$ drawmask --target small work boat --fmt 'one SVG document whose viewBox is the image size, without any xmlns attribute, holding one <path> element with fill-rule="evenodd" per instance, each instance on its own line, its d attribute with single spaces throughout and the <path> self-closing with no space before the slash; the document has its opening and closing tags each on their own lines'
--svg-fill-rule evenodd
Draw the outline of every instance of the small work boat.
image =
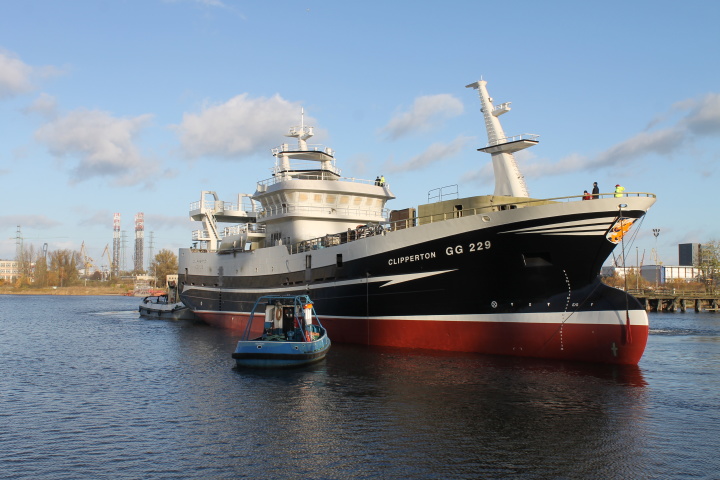
<svg viewBox="0 0 720 480">
<path fill-rule="evenodd" d="M 322 360 L 329 350 L 331 342 L 314 309 L 312 301 L 307 295 L 287 296 L 268 295 L 258 298 L 254 305 L 242 336 L 232 357 L 240 367 L 270 368 L 281 368 L 301 366 Z M 264 306 L 264 316 L 256 312 Z M 263 318 L 262 324 L 257 320 Z"/>
<path fill-rule="evenodd" d="M 153 295 L 144 297 L 138 308 L 140 316 L 151 318 L 178 320 L 187 320 L 196 318 L 192 310 L 190 309 L 181 302 L 170 302 L 166 293 L 161 295 Z"/>
</svg>

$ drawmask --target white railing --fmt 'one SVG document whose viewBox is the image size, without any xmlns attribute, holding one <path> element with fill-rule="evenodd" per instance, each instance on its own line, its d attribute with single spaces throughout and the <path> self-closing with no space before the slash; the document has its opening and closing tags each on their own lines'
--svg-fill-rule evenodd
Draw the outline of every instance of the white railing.
<svg viewBox="0 0 720 480">
<path fill-rule="evenodd" d="M 582 201 L 582 196 L 561 197 L 546 199 L 532 199 L 492 204 L 481 207 L 469 208 L 458 211 L 450 211 L 388 222 L 371 223 L 341 232 L 299 242 L 286 246 L 291 254 L 326 248 L 372 236 L 391 234 L 396 231 L 431 223 L 435 223 L 468 216 L 484 214 L 491 212 L 562 202 Z M 655 194 L 643 192 L 630 192 L 622 195 L 626 197 L 656 197 Z M 600 198 L 614 198 L 614 193 L 599 194 Z"/>
<path fill-rule="evenodd" d="M 493 142 L 489 142 L 486 146 L 494 146 L 524 140 L 528 140 L 537 142 L 539 135 L 533 134 L 520 134 L 513 136 L 500 138 Z"/>
<path fill-rule="evenodd" d="M 237 235 L 245 233 L 266 233 L 266 226 L 263 224 L 252 223 L 250 224 L 240 224 L 226 227 L 221 231 L 219 231 L 220 239 L 224 238 L 231 235 Z M 196 230 L 192 232 L 192 241 L 204 241 L 210 239 L 210 232 L 207 230 Z"/>
<path fill-rule="evenodd" d="M 282 144 L 279 146 L 271 149 L 272 153 L 274 156 L 280 153 L 285 152 L 320 152 L 325 153 L 332 156 L 334 155 L 334 150 L 321 144 L 306 144 L 305 148 L 301 150 L 298 146 L 290 147 L 290 144 Z"/>
<path fill-rule="evenodd" d="M 288 251 L 292 254 L 330 247 L 372 236 L 391 234 L 396 231 L 414 227 L 425 224 L 440 222 L 467 216 L 485 214 L 491 212 L 563 202 L 582 201 L 582 195 L 577 196 L 559 197 L 544 199 L 535 199 L 519 200 L 503 203 L 496 203 L 479 207 L 469 208 L 458 211 L 451 211 L 399 220 L 392 222 L 385 221 L 359 226 L 353 229 L 287 245 Z M 226 228 L 225 235 L 247 232 L 265 233 L 265 224 L 243 224 Z M 640 192 L 624 192 L 622 197 L 656 197 L 654 193 Z M 193 241 L 201 241 L 208 237 L 208 231 L 193 231 Z M 598 195 L 598 198 L 615 198 L 615 193 L 603 193 Z M 385 208 L 381 213 L 386 219 L 389 213 Z M 328 208 L 316 207 L 306 207 L 310 208 L 321 208 L 326 211 Z M 260 217 L 264 216 L 267 212 L 261 212 Z"/>
<path fill-rule="evenodd" d="M 243 197 L 242 206 L 235 202 L 208 200 L 204 200 L 192 202 L 190 205 L 189 211 L 198 211 L 205 212 L 210 211 L 214 213 L 221 212 L 254 212 L 252 203 L 248 197 Z"/>
<path fill-rule="evenodd" d="M 389 214 L 389 209 L 369 209 L 342 207 L 317 206 L 287 205 L 286 206 L 270 207 L 258 213 L 258 219 L 264 219 L 281 215 L 294 214 L 301 214 L 324 217 L 359 218 L 387 218 Z"/>
<path fill-rule="evenodd" d="M 232 235 L 237 235 L 245 233 L 266 233 L 266 226 L 263 224 L 252 223 L 250 224 L 240 224 L 227 227 L 224 228 L 222 236 L 224 237 Z"/>
<path fill-rule="evenodd" d="M 316 173 L 294 173 L 291 175 L 284 176 L 280 175 L 265 179 L 257 182 L 258 187 L 265 187 L 287 181 L 299 179 L 306 180 L 325 180 L 342 181 L 346 182 L 370 185 L 376 184 L 375 180 L 360 179 L 353 177 L 339 177 L 327 174 L 327 172 L 318 172 Z M 384 186 L 389 187 L 389 183 L 385 182 Z M 258 188 L 259 190 L 263 190 L 262 188 Z"/>
</svg>

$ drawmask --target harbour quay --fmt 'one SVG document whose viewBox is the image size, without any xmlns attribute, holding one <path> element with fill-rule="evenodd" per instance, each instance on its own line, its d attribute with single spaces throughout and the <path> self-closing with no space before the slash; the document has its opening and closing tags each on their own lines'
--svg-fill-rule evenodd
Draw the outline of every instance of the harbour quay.
<svg viewBox="0 0 720 480">
<path fill-rule="evenodd" d="M 690 292 L 676 291 L 673 289 L 659 289 L 655 290 L 645 289 L 643 290 L 629 290 L 628 292 L 640 301 L 648 312 L 685 312 L 689 309 L 693 309 L 697 313 L 702 311 L 711 312 L 718 312 L 720 308 L 720 292 Z"/>
</svg>

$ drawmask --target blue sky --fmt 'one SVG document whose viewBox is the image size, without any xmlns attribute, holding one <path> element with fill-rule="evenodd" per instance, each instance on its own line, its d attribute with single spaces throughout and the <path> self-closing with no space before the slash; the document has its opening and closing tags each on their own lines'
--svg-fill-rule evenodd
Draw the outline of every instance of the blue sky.
<svg viewBox="0 0 720 480">
<path fill-rule="evenodd" d="M 97 265 L 105 245 L 112 247 L 112 213 L 120 212 L 127 242 L 125 268 L 131 268 L 135 213 L 145 213 L 146 260 L 151 232 L 154 252 L 191 245 L 191 232 L 201 227 L 188 219 L 189 206 L 205 190 L 215 190 L 223 200 L 235 201 L 238 193 L 254 193 L 255 182 L 269 177 L 274 160 L 269 150 L 285 142 L 286 129 L 299 123 L 300 108 L 305 109 L 305 122 L 317 128 L 312 142 L 333 147 L 344 176 L 372 179 L 383 173 L 397 198 L 387 205 L 396 210 L 426 202 L 431 189 L 457 183 L 461 197 L 492 193 L 494 185 L 488 155 L 475 151 L 487 143 L 476 92 L 464 86 L 484 77 L 495 103 L 512 101 L 512 111 L 501 118 L 506 134 L 539 133 L 541 144 L 515 155 L 533 198 L 578 195 L 597 181 L 604 192 L 621 182 L 628 191 L 654 192 L 659 199 L 645 220 L 628 257 L 632 264 L 636 250 L 649 263 L 656 244 L 661 263 L 677 264 L 677 244 L 720 239 L 718 204 L 720 143 L 720 2 L 691 1 L 515 2 L 453 1 L 448 2 L 165 0 L 5 1 L 0 6 L 0 184 L 2 188 L 0 259 L 14 259 L 18 224 L 27 244 L 79 250 L 83 241 Z M 662 231 L 656 241 L 652 228 Z"/>
</svg>

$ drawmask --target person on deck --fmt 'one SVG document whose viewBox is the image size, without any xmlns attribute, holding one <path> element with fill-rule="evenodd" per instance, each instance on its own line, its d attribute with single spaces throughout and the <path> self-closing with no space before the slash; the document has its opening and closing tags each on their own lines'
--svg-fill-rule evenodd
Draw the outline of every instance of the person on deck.
<svg viewBox="0 0 720 480">
<path fill-rule="evenodd" d="M 584 200 L 588 200 L 592 199 L 591 195 L 589 194 L 587 190 L 585 190 L 582 199 Z"/>
<path fill-rule="evenodd" d="M 623 192 L 626 189 L 619 184 L 617 184 L 615 190 L 615 197 L 618 198 L 623 196 Z"/>
<path fill-rule="evenodd" d="M 598 199 L 599 197 L 599 188 L 596 181 L 593 184 L 592 194 L 592 198 L 594 199 Z"/>
</svg>

